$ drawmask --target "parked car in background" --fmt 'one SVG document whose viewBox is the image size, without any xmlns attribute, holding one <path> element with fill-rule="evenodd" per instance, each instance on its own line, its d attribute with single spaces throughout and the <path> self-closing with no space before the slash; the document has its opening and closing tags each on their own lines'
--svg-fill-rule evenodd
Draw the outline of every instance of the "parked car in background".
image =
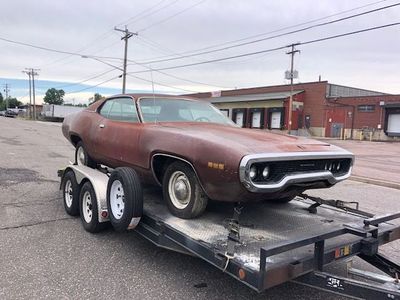
<svg viewBox="0 0 400 300">
<path fill-rule="evenodd" d="M 5 116 L 5 111 L 0 111 L 0 116 Z"/>
<path fill-rule="evenodd" d="M 5 116 L 8 117 L 14 118 L 18 116 L 18 113 L 13 110 L 10 109 L 5 111 Z"/>
<path fill-rule="evenodd" d="M 220 201 L 239 202 L 268 200 L 282 202 L 287 202 L 308 189 L 327 188 L 349 177 L 352 169 L 353 155 L 345 150 L 326 143 L 309 139 L 272 133 L 268 131 L 240 128 L 209 103 L 183 97 L 156 95 L 117 95 L 104 100 L 98 101 L 79 113 L 68 115 L 64 120 L 62 128 L 63 134 L 76 148 L 76 163 L 95 167 L 98 163 L 114 168 L 124 166 L 134 168 L 143 181 L 161 185 L 166 202 L 172 214 L 184 218 L 193 218 L 200 215 L 206 207 L 208 199 Z"/>
</svg>

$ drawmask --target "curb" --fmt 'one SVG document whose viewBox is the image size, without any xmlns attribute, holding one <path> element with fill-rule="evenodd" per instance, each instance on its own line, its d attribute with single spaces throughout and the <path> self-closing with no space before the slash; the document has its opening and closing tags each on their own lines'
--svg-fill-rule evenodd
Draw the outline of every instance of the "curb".
<svg viewBox="0 0 400 300">
<path fill-rule="evenodd" d="M 400 190 L 400 183 L 379 180 L 366 177 L 356 176 L 352 176 L 348 179 L 351 180 L 361 182 L 369 184 L 391 188 Z"/>
</svg>

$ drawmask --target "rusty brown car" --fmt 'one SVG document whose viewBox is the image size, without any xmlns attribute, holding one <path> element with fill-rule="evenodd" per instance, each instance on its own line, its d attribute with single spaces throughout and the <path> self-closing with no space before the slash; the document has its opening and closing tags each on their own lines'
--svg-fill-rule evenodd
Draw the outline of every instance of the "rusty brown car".
<svg viewBox="0 0 400 300">
<path fill-rule="evenodd" d="M 95 167 L 98 163 L 112 168 L 129 167 L 135 170 L 143 182 L 154 183 L 162 186 L 164 198 L 171 212 L 178 217 L 191 218 L 198 216 L 205 210 L 208 199 L 220 201 L 241 202 L 266 200 L 286 202 L 308 189 L 329 187 L 349 177 L 352 169 L 353 157 L 351 153 L 332 145 L 315 140 L 251 129 L 240 128 L 209 103 L 184 97 L 156 95 L 118 95 L 96 102 L 81 112 L 67 116 L 62 127 L 63 134 L 76 148 L 76 163 Z"/>
</svg>

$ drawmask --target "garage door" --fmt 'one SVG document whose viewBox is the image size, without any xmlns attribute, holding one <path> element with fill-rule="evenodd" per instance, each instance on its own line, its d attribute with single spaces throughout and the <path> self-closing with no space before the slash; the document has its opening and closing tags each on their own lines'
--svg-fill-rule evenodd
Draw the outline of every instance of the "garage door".
<svg viewBox="0 0 400 300">
<path fill-rule="evenodd" d="M 272 112 L 271 117 L 271 128 L 274 129 L 280 129 L 281 127 L 281 112 Z"/>
<path fill-rule="evenodd" d="M 389 133 L 396 134 L 400 134 L 400 114 L 389 114 L 388 117 L 388 123 L 387 132 Z"/>
</svg>

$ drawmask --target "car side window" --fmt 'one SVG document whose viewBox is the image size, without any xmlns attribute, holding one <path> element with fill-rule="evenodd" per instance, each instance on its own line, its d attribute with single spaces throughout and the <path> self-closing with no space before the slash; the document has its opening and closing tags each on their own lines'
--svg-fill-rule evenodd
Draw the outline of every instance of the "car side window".
<svg viewBox="0 0 400 300">
<path fill-rule="evenodd" d="M 108 116 L 108 114 L 112 105 L 113 101 L 114 100 L 108 100 L 108 101 L 104 103 L 100 110 L 99 114 L 107 118 Z"/>
<path fill-rule="evenodd" d="M 135 104 L 133 100 L 129 98 L 119 98 L 113 99 L 107 101 L 100 110 L 100 114 L 109 119 L 119 121 L 137 123 L 139 122 L 139 120 L 136 109 Z M 103 112 L 104 109 L 104 114 Z"/>
</svg>

